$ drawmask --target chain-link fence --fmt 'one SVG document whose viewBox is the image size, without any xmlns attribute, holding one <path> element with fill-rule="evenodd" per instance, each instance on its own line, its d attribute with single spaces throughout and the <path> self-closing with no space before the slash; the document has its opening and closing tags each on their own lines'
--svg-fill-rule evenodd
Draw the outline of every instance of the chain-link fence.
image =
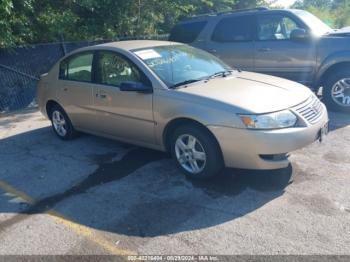
<svg viewBox="0 0 350 262">
<path fill-rule="evenodd" d="M 103 40 L 99 41 L 66 42 L 58 43 L 39 44 L 25 47 L 20 47 L 8 49 L 0 49 L 0 113 L 4 112 L 8 112 L 36 105 L 35 100 L 36 88 L 37 82 L 41 74 L 45 73 L 62 57 L 66 54 L 78 48 L 109 42 L 108 40 Z M 167 35 L 158 35 L 154 36 L 124 37 L 117 40 L 151 39 L 162 40 L 167 39 Z"/>
</svg>

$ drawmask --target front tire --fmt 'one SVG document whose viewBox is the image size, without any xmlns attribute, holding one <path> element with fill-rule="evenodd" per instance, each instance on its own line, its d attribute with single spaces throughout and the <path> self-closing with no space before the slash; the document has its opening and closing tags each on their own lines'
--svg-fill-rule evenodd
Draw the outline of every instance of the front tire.
<svg viewBox="0 0 350 262">
<path fill-rule="evenodd" d="M 50 113 L 50 118 L 54 132 L 60 139 L 64 140 L 68 140 L 72 139 L 76 136 L 76 132 L 68 116 L 63 109 L 63 108 L 58 105 L 55 105 L 51 108 Z"/>
<path fill-rule="evenodd" d="M 174 132 L 171 139 L 171 155 L 175 160 L 179 168 L 187 177 L 197 179 L 204 179 L 219 175 L 224 166 L 221 150 L 216 140 L 212 134 L 204 128 L 194 125 L 185 125 L 177 128 Z"/>
<path fill-rule="evenodd" d="M 344 68 L 337 71 L 334 71 L 329 75 L 324 83 L 324 87 L 323 94 L 326 105 L 332 110 L 350 113 L 350 68 Z"/>
</svg>

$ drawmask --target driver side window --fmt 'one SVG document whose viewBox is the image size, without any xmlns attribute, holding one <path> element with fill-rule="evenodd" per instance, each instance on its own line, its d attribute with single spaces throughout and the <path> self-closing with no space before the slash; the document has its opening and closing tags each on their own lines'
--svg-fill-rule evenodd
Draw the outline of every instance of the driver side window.
<svg viewBox="0 0 350 262">
<path fill-rule="evenodd" d="M 98 82 L 102 84 L 112 85 L 118 87 L 123 82 L 127 81 L 142 82 L 142 76 L 140 72 L 136 66 L 126 59 L 119 55 L 115 53 L 106 51 L 99 51 L 98 68 Z"/>
<path fill-rule="evenodd" d="M 289 40 L 292 31 L 296 29 L 301 29 L 301 27 L 293 20 L 289 17 L 280 15 L 268 15 L 258 17 L 258 29 L 257 27 L 258 40 L 264 41 L 269 40 Z"/>
</svg>

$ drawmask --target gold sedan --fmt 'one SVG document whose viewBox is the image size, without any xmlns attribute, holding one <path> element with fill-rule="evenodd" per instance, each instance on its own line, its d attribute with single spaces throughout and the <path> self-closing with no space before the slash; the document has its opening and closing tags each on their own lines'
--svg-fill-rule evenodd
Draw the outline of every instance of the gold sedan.
<svg viewBox="0 0 350 262">
<path fill-rule="evenodd" d="M 37 101 L 42 112 L 52 121 L 53 129 L 57 136 L 65 140 L 73 138 L 77 130 L 163 151 L 170 151 L 182 171 L 191 178 L 206 178 L 218 174 L 225 166 L 249 169 L 276 169 L 288 166 L 287 153 L 305 146 L 317 140 L 321 140 L 327 134 L 328 116 L 326 108 L 309 89 L 297 83 L 276 77 L 239 71 L 231 68 L 219 59 L 206 52 L 183 44 L 161 41 L 125 41 L 105 44 L 79 49 L 63 58 L 39 81 Z"/>
</svg>

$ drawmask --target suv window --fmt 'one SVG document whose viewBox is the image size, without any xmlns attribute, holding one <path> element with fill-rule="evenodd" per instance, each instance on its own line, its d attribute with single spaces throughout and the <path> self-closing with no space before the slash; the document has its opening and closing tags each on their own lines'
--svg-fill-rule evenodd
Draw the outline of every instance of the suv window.
<svg viewBox="0 0 350 262">
<path fill-rule="evenodd" d="M 138 69 L 133 63 L 119 55 L 113 52 L 103 51 L 99 51 L 97 66 L 98 70 L 97 79 L 98 79 L 98 83 L 116 86 L 120 86 L 121 83 L 127 81 L 144 82 L 142 73 Z"/>
<path fill-rule="evenodd" d="M 257 30 L 258 40 L 286 40 L 290 39 L 291 32 L 295 29 L 301 28 L 297 23 L 288 16 L 276 15 L 268 15 L 264 16 L 258 16 Z"/>
<path fill-rule="evenodd" d="M 249 16 L 236 16 L 234 17 L 224 18 L 217 24 L 215 28 L 212 36 L 212 40 L 216 42 L 233 42 L 250 41 L 253 39 L 253 35 L 252 31 L 253 27 L 253 17 Z"/>
<path fill-rule="evenodd" d="M 172 29 L 170 34 L 169 41 L 172 41 L 186 43 L 192 43 L 199 35 L 207 23 L 206 21 L 201 21 L 197 22 L 187 23 L 177 25 Z"/>
<path fill-rule="evenodd" d="M 91 82 L 92 78 L 92 69 L 93 53 L 88 52 L 87 54 L 86 52 L 82 54 L 76 54 L 60 63 L 60 69 L 59 78 L 61 79 L 78 81 L 87 82 Z"/>
</svg>

